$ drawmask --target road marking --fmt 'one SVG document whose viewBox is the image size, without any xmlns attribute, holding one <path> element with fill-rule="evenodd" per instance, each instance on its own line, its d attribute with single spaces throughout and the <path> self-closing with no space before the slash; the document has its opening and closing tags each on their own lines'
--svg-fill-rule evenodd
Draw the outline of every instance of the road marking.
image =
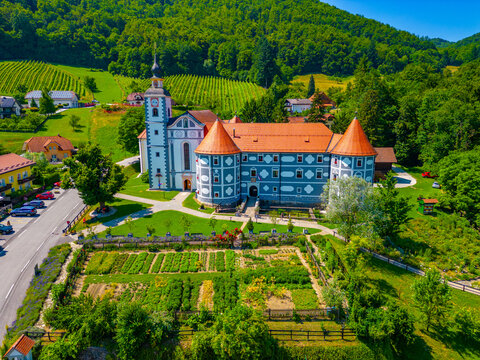
<svg viewBox="0 0 480 360">
<path fill-rule="evenodd" d="M 21 271 L 22 274 L 23 272 L 30 263 L 31 262 L 31 258 L 25 265 Z"/>
<path fill-rule="evenodd" d="M 38 252 L 43 245 L 44 244 L 40 245 L 37 249 L 36 252 Z"/>
<path fill-rule="evenodd" d="M 69 215 L 68 213 L 62 220 L 65 220 Z"/>
<path fill-rule="evenodd" d="M 26 230 L 24 230 L 17 236 L 19 237 L 24 233 L 25 233 Z"/>
<path fill-rule="evenodd" d="M 12 291 L 15 284 L 14 282 L 10 288 L 10 289 L 5 298 L 6 300 L 8 298 L 11 292 Z"/>
</svg>

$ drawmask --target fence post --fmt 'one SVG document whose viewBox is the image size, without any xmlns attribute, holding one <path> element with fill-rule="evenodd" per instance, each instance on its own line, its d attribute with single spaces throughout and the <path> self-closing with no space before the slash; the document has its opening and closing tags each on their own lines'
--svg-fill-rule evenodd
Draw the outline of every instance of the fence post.
<svg viewBox="0 0 480 360">
<path fill-rule="evenodd" d="M 341 334 L 342 340 L 344 340 L 344 329 L 342 325 Z"/>
<path fill-rule="evenodd" d="M 293 331 L 291 328 L 290 333 L 291 340 L 293 340 Z"/>
<path fill-rule="evenodd" d="M 307 330 L 307 341 L 309 341 L 309 332 L 311 331 Z"/>
<path fill-rule="evenodd" d="M 268 314 L 269 318 L 268 316 L 269 320 L 271 320 L 271 310 L 269 307 L 268 312 L 269 310 L 269 316 Z"/>
</svg>

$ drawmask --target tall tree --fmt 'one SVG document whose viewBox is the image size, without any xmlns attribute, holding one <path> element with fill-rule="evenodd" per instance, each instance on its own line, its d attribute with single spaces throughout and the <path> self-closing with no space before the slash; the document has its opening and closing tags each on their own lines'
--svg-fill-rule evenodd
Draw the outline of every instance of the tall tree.
<svg viewBox="0 0 480 360">
<path fill-rule="evenodd" d="M 63 186 L 67 188 L 73 186 L 77 188 L 83 201 L 87 205 L 93 205 L 100 203 L 100 207 L 104 207 L 106 202 L 113 201 L 115 194 L 123 188 L 127 180 L 122 168 L 113 162 L 110 155 L 104 155 L 97 144 L 88 143 L 86 146 L 80 149 L 75 157 L 65 159 L 64 163 L 68 168 L 63 177 Z"/>
<path fill-rule="evenodd" d="M 252 68 L 254 75 L 254 81 L 259 85 L 268 88 L 272 83 L 274 78 L 279 72 L 278 66 L 275 61 L 276 56 L 273 48 L 270 44 L 266 37 L 262 36 L 257 42 L 256 50 L 256 54 Z"/>
<path fill-rule="evenodd" d="M 451 306 L 451 296 L 449 286 L 443 282 L 440 272 L 434 268 L 426 271 L 425 276 L 420 278 L 414 282 L 412 286 L 413 294 L 413 300 L 415 305 L 421 313 L 428 332 L 430 326 L 434 323 L 440 324 L 441 321 L 444 320 Z"/>
<path fill-rule="evenodd" d="M 315 92 L 315 81 L 313 75 L 311 75 L 309 81 L 307 94 L 307 98 L 310 98 Z"/>
<path fill-rule="evenodd" d="M 326 111 L 324 107 L 323 106 L 321 93 L 319 92 L 315 92 L 313 98 L 312 106 L 309 113 L 308 117 L 308 121 L 317 123 L 318 122 L 325 122 L 325 118 L 324 118 Z"/>
<path fill-rule="evenodd" d="M 78 126 L 79 128 L 80 118 L 78 115 L 71 115 L 69 120 L 69 124 L 72 128 L 74 132 Z"/>
<path fill-rule="evenodd" d="M 42 114 L 54 114 L 56 109 L 52 98 L 50 97 L 48 89 L 43 89 L 42 92 L 42 96 L 39 101 L 39 112 Z"/>
<path fill-rule="evenodd" d="M 118 127 L 118 136 L 117 140 L 120 145 L 127 151 L 133 154 L 138 154 L 139 150 L 137 137 L 145 128 L 145 123 L 144 106 L 140 107 L 136 107 L 129 109 L 126 113 L 121 116 L 120 121 Z"/>
<path fill-rule="evenodd" d="M 84 84 L 86 88 L 92 92 L 92 93 L 97 91 L 97 86 L 96 81 L 94 77 L 86 76 L 84 78 Z"/>
<path fill-rule="evenodd" d="M 383 180 L 381 180 L 379 186 L 376 190 L 377 203 L 380 209 L 379 215 L 375 220 L 375 231 L 382 237 L 391 236 L 397 234 L 400 230 L 400 226 L 406 223 L 409 220 L 408 213 L 412 207 L 409 202 L 408 198 L 401 196 L 398 190 L 395 186 L 397 181 L 392 172 L 389 172 Z"/>
</svg>

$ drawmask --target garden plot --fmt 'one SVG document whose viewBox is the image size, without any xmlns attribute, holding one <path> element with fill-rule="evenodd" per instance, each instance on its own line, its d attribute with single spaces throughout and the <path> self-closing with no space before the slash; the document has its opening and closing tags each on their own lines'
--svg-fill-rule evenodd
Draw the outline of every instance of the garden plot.
<svg viewBox="0 0 480 360">
<path fill-rule="evenodd" d="M 138 252 L 128 252 L 102 251 L 96 252 L 90 257 L 84 269 L 83 286 L 82 291 L 96 297 L 108 296 L 119 301 L 138 301 L 148 307 L 164 311 L 186 311 L 195 310 L 205 307 L 211 310 L 220 311 L 233 307 L 239 301 L 259 309 L 314 309 L 319 307 L 318 299 L 310 281 L 308 270 L 303 266 L 294 247 L 288 248 L 247 250 L 243 251 L 224 250 L 170 252 L 151 253 L 146 251 Z"/>
</svg>

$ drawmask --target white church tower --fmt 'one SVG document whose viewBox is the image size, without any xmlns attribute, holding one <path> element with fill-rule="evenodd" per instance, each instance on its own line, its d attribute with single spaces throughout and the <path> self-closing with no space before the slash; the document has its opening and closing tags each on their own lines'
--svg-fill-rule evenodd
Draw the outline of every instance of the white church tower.
<svg viewBox="0 0 480 360">
<path fill-rule="evenodd" d="M 145 114 L 147 147 L 147 157 L 149 172 L 149 181 L 150 189 L 169 189 L 171 186 L 169 178 L 170 178 L 168 142 L 167 125 L 172 113 L 171 97 L 167 90 L 163 89 L 163 80 L 160 76 L 160 67 L 156 62 L 156 53 L 152 70 L 151 86 L 145 93 Z"/>
</svg>

